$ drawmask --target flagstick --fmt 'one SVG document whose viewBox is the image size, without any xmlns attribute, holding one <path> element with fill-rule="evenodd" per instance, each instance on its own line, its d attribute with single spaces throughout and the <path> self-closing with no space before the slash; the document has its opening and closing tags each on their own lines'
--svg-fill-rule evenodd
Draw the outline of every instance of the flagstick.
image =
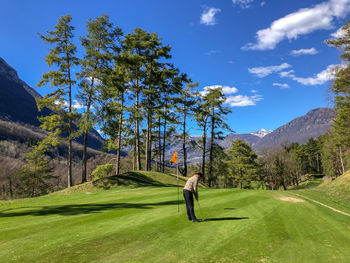
<svg viewBox="0 0 350 263">
<path fill-rule="evenodd" d="M 178 163 L 177 165 L 177 185 L 178 199 L 178 214 L 179 212 L 179 188 L 178 179 L 179 179 L 178 176 L 179 178 L 178 171 Z"/>
</svg>

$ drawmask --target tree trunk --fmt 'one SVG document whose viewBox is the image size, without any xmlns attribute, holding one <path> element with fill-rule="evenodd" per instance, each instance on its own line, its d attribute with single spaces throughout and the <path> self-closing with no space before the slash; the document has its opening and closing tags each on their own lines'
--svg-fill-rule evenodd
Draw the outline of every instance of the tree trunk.
<svg viewBox="0 0 350 263">
<path fill-rule="evenodd" d="M 341 164 L 342 172 L 343 175 L 345 172 L 343 161 L 342 154 L 342 150 L 340 145 L 339 148 L 339 156 Z"/>
<path fill-rule="evenodd" d="M 123 121 L 124 99 L 124 95 L 122 92 L 121 97 L 121 108 L 119 116 L 118 136 L 117 143 L 117 150 L 116 171 L 116 175 L 119 175 L 120 173 L 120 169 L 121 163 L 120 165 L 121 149 L 121 139 Z"/>
<path fill-rule="evenodd" d="M 72 93 L 71 82 L 70 69 L 70 65 L 69 56 L 67 52 L 66 56 L 67 68 L 68 72 L 68 76 L 69 100 L 69 138 L 68 157 L 67 161 L 68 165 L 68 181 L 67 186 L 70 187 L 73 185 L 72 180 L 72 132 L 73 134 L 72 127 Z"/>
<path fill-rule="evenodd" d="M 145 144 L 146 142 L 145 149 L 145 165 L 144 163 L 145 167 L 145 171 L 149 171 L 149 135 L 150 137 L 149 130 L 149 112 L 147 112 L 147 116 L 146 133 L 146 140 Z"/>
<path fill-rule="evenodd" d="M 158 146 L 159 162 L 159 171 L 161 171 L 162 163 L 162 152 L 161 137 L 161 119 L 159 116 L 158 122 L 159 120 L 158 127 Z"/>
<path fill-rule="evenodd" d="M 208 180 L 208 184 L 210 188 L 211 187 L 212 181 L 212 176 L 213 154 L 214 136 L 214 127 L 215 129 L 214 122 L 215 121 L 214 114 L 214 107 L 212 111 L 212 116 L 211 121 L 212 119 L 211 130 L 211 140 L 210 145 L 209 162 Z"/>
<path fill-rule="evenodd" d="M 183 129 L 183 165 L 184 167 L 183 172 L 183 176 L 187 177 L 187 159 L 186 142 L 186 110 L 184 107 L 184 112 Z"/>
<path fill-rule="evenodd" d="M 136 159 L 136 168 L 137 170 L 141 170 L 141 165 L 140 148 L 140 144 L 139 127 L 139 118 L 140 117 L 136 116 L 135 127 L 135 141 Z M 139 92 L 137 89 L 136 94 L 136 111 L 138 114 L 139 110 Z M 138 87 L 138 82 L 137 85 Z"/>
<path fill-rule="evenodd" d="M 13 198 L 13 192 L 12 185 L 12 181 L 11 177 L 8 177 L 9 183 L 9 195 L 12 200 Z"/>
<path fill-rule="evenodd" d="M 203 147 L 202 156 L 202 163 L 201 167 L 203 178 L 205 178 L 205 163 L 206 147 L 206 131 L 207 121 L 208 115 L 206 115 L 204 120 L 203 129 L 203 143 L 202 141 L 203 146 L 201 147 Z M 204 182 L 204 179 L 203 180 Z"/>
<path fill-rule="evenodd" d="M 150 171 L 151 169 L 151 160 L 152 142 L 152 136 L 151 132 L 152 128 L 152 121 L 150 111 L 148 111 L 147 115 L 147 119 L 146 136 L 146 153 L 145 169 L 146 171 Z"/>
<path fill-rule="evenodd" d="M 87 180 L 87 141 L 88 133 L 86 130 L 84 133 L 83 150 L 82 168 L 82 179 L 81 183 L 85 183 Z"/>
<path fill-rule="evenodd" d="M 84 136 L 83 154 L 82 167 L 82 183 L 85 183 L 87 180 L 87 145 L 88 129 L 89 128 L 85 127 Z M 90 111 L 92 102 L 92 98 L 94 86 L 94 76 L 91 80 L 91 84 L 90 89 L 88 101 L 86 115 L 86 125 L 88 125 L 90 121 Z M 95 68 L 94 71 L 96 68 L 95 66 Z"/>
<path fill-rule="evenodd" d="M 151 171 L 152 169 L 152 114 L 150 114 L 149 121 L 149 139 L 148 146 L 149 144 L 148 155 L 149 155 L 148 158 L 148 171 Z"/>
<path fill-rule="evenodd" d="M 163 139 L 162 155 L 162 171 L 164 174 L 165 170 L 165 155 L 166 139 L 166 125 L 167 123 L 166 118 L 165 116 L 164 123 Z"/>
</svg>

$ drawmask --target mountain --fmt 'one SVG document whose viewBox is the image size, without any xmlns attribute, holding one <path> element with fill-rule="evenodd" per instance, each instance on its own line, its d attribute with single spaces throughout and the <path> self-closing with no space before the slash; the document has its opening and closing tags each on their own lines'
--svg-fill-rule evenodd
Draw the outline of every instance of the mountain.
<svg viewBox="0 0 350 263">
<path fill-rule="evenodd" d="M 336 112 L 330 108 L 318 108 L 308 112 L 306 115 L 299 117 L 276 129 L 259 140 L 253 147 L 256 151 L 265 147 L 278 146 L 286 142 L 290 143 L 295 142 L 302 144 L 306 143 L 310 138 L 316 138 L 326 133 L 330 128 L 332 124 L 333 120 L 336 116 Z"/>
<path fill-rule="evenodd" d="M 249 134 L 255 135 L 261 138 L 262 138 L 268 134 L 274 131 L 272 130 L 261 129 L 261 130 L 253 132 L 252 132 Z"/>
<path fill-rule="evenodd" d="M 41 125 L 36 117 L 40 115 L 37 109 L 35 99 L 40 96 L 35 90 L 29 87 L 26 83 L 19 79 L 16 71 L 10 66 L 0 57 L 0 118 L 3 120 L 19 122 L 36 126 Z M 47 115 L 48 111 L 45 112 Z"/>
<path fill-rule="evenodd" d="M 262 149 L 268 147 L 280 146 L 282 144 L 287 142 L 289 143 L 296 142 L 300 144 L 304 144 L 311 138 L 316 138 L 326 133 L 331 127 L 333 118 L 335 118 L 336 113 L 333 109 L 327 108 L 318 108 L 310 111 L 305 115 L 295 119 L 280 127 L 272 131 L 272 130 L 261 129 L 260 131 L 253 132 L 246 134 L 229 134 L 222 140 L 215 141 L 223 148 L 228 149 L 231 147 L 232 141 L 238 138 L 247 143 L 257 152 Z M 177 151 L 179 155 L 179 159 L 182 160 L 182 148 L 181 144 L 172 144 L 166 148 L 166 158 L 170 159 L 173 153 Z M 201 159 L 201 153 L 189 147 L 188 152 L 188 160 L 192 163 L 198 163 Z M 194 136 L 189 138 L 189 141 L 198 141 L 202 136 Z M 210 138 L 207 138 L 207 146 L 209 149 Z"/>
<path fill-rule="evenodd" d="M 38 127 L 40 123 L 37 117 L 41 115 L 47 115 L 51 112 L 47 109 L 45 109 L 41 112 L 39 112 L 36 105 L 35 98 L 41 98 L 40 94 L 33 89 L 18 77 L 16 70 L 11 67 L 5 60 L 0 57 L 0 119 L 4 121 L 15 122 L 19 125 Z M 94 149 L 100 149 L 104 141 L 97 131 L 93 130 L 89 133 L 88 140 L 88 146 Z M 83 139 L 78 137 L 77 142 L 82 143 Z M 5 137 L 0 134 L 0 138 Z M 15 134 L 13 134 L 14 138 Z"/>
</svg>

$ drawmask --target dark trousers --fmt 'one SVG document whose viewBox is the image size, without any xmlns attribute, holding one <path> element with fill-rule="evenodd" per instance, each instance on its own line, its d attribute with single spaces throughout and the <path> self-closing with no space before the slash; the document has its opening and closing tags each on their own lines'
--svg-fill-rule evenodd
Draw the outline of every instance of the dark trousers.
<svg viewBox="0 0 350 263">
<path fill-rule="evenodd" d="M 195 214 L 194 213 L 194 207 L 193 194 L 192 192 L 185 189 L 183 191 L 184 200 L 185 198 L 187 213 L 189 221 L 190 220 L 195 220 L 196 218 Z"/>
</svg>

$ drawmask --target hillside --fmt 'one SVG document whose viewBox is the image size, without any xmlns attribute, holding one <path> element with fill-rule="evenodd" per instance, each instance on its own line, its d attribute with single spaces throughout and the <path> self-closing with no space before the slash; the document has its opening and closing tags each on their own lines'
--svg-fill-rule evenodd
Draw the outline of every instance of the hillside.
<svg viewBox="0 0 350 263">
<path fill-rule="evenodd" d="M 347 171 L 346 173 L 340 176 L 334 180 L 323 184 L 318 187 L 317 190 L 318 191 L 322 192 L 330 196 L 345 200 L 350 201 L 350 171 Z"/>
<path fill-rule="evenodd" d="M 310 190 L 303 190 L 299 192 L 306 196 L 320 201 L 326 204 L 341 210 L 350 212 L 350 170 L 345 173 L 334 180 L 329 182 L 325 182 L 317 187 Z"/>
<path fill-rule="evenodd" d="M 102 189 L 107 189 L 125 187 L 147 187 L 151 186 L 164 187 L 172 187 L 176 186 L 183 187 L 188 178 L 184 177 L 180 175 L 178 176 L 174 174 L 167 174 L 158 172 L 150 171 L 129 171 L 117 176 L 111 176 L 104 179 L 99 180 L 95 182 L 89 182 L 81 184 L 52 193 L 52 194 L 56 195 L 63 194 L 68 194 L 80 192 L 93 191 L 98 191 Z M 200 183 L 199 186 L 205 188 L 206 186 Z"/>
<path fill-rule="evenodd" d="M 297 118 L 278 128 L 273 131 L 265 136 L 254 145 L 254 149 L 257 150 L 261 149 L 265 147 L 278 146 L 286 142 L 292 143 L 293 142 L 297 142 L 300 144 L 304 144 L 311 138 L 316 138 L 326 133 L 330 128 L 332 124 L 332 120 L 336 117 L 336 113 L 333 109 L 327 108 L 320 108 L 309 111 L 306 115 Z"/>
<path fill-rule="evenodd" d="M 31 151 L 31 147 L 40 140 L 44 138 L 45 134 L 40 128 L 26 124 L 21 124 L 14 122 L 4 121 L 0 120 L 0 167 L 2 168 L 0 171 L 0 187 L 5 184 L 7 188 L 9 183 L 8 177 L 13 175 L 24 163 L 24 158 L 25 154 Z M 66 159 L 68 146 L 66 142 L 62 142 L 58 147 L 53 149 L 48 153 L 52 159 L 52 164 L 54 164 L 54 170 L 53 174 L 59 178 L 55 182 L 56 190 L 66 186 Z M 74 183 L 80 183 L 81 179 L 81 173 L 82 145 L 76 142 L 73 142 L 73 179 Z M 87 155 L 89 160 L 88 165 L 88 174 L 99 164 L 107 162 L 113 156 L 91 148 L 88 148 Z"/>
<path fill-rule="evenodd" d="M 28 129 L 33 126 L 31 129 L 35 130 L 40 124 L 37 117 L 41 115 L 46 115 L 50 113 L 49 109 L 44 109 L 43 112 L 39 112 L 36 105 L 35 98 L 40 98 L 41 96 L 33 89 L 22 80 L 18 76 L 17 72 L 4 60 L 0 56 L 0 120 L 2 120 L 2 126 L 4 126 L 4 122 L 9 122 L 9 125 L 14 122 L 18 126 L 24 126 Z M 97 131 L 93 130 L 89 133 L 88 140 L 88 146 L 95 149 L 100 150 L 103 143 L 103 140 Z M 9 134 L 2 131 L 0 134 L 0 139 L 5 140 L 8 138 Z M 16 135 L 13 131 L 10 135 L 12 137 L 21 137 L 21 134 Z M 83 143 L 83 137 L 77 139 L 78 143 Z"/>
</svg>

